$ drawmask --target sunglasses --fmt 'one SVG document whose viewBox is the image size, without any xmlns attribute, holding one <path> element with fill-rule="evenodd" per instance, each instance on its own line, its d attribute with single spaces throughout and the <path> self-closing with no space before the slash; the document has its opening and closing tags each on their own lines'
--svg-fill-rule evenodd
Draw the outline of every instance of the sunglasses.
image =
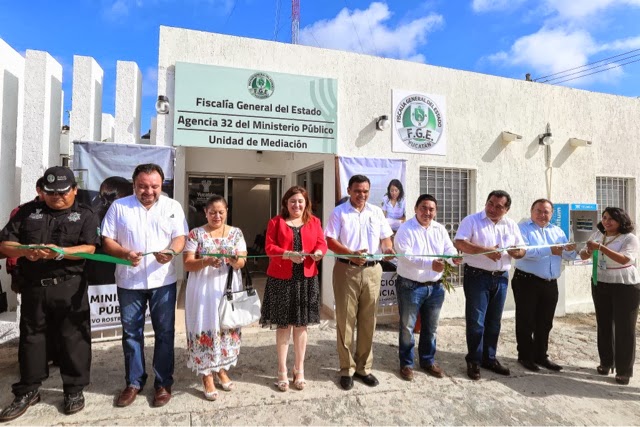
<svg viewBox="0 0 640 427">
<path fill-rule="evenodd" d="M 44 193 L 48 196 L 57 196 L 57 195 L 61 196 L 65 196 L 69 193 L 71 189 L 70 188 L 64 191 L 44 191 Z"/>
</svg>

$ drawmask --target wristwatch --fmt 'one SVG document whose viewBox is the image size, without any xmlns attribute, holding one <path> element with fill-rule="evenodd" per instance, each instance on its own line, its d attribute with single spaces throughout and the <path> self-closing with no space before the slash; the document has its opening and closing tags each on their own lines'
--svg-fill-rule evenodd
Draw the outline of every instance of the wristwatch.
<svg viewBox="0 0 640 427">
<path fill-rule="evenodd" d="M 58 253 L 54 259 L 57 261 L 59 261 L 63 259 L 64 259 L 65 255 L 62 253 Z"/>
</svg>

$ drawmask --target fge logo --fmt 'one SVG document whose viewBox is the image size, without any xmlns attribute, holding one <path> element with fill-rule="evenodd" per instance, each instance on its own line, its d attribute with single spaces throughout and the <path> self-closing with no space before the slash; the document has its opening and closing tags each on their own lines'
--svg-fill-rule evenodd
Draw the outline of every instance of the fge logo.
<svg viewBox="0 0 640 427">
<path fill-rule="evenodd" d="M 273 80 L 270 76 L 264 73 L 255 73 L 249 78 L 248 83 L 248 89 L 251 94 L 255 97 L 259 99 L 265 99 L 269 97 L 273 94 L 275 87 Z"/>
<path fill-rule="evenodd" d="M 442 135 L 443 127 L 443 120 L 441 111 L 437 104 L 432 99 L 420 94 L 413 94 L 406 97 L 399 103 L 394 115 L 394 122 L 396 131 L 405 145 L 415 150 L 427 150 L 436 145 L 439 141 Z"/>
</svg>

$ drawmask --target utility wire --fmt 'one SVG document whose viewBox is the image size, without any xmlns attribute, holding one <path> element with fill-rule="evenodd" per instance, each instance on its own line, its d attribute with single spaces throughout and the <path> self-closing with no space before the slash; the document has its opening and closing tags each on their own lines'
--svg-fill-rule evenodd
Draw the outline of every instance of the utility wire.
<svg viewBox="0 0 640 427">
<path fill-rule="evenodd" d="M 629 54 L 640 50 L 640 48 L 636 49 L 606 58 L 587 64 L 581 66 L 575 67 L 562 71 L 558 72 L 545 76 L 533 79 L 534 82 L 550 77 L 554 76 L 578 69 L 588 67 L 592 65 L 597 64 L 601 62 L 607 61 L 611 59 L 620 57 L 621 56 L 625 56 Z M 587 69 L 582 71 L 588 71 Z M 596 68 L 598 67 L 593 67 Z M 561 78 L 563 77 L 558 77 Z"/>
<path fill-rule="evenodd" d="M 233 4 L 232 8 L 227 16 L 226 20 L 225 21 L 224 28 L 227 25 L 231 16 L 235 10 L 236 6 L 238 2 L 238 0 L 235 0 Z"/>
<path fill-rule="evenodd" d="M 281 0 L 276 0 L 276 13 L 275 18 L 274 33 L 273 40 L 277 42 L 277 38 L 280 27 L 279 26 L 280 16 L 280 12 Z"/>
<path fill-rule="evenodd" d="M 350 14 L 350 19 L 352 23 L 353 28 L 355 32 L 361 49 L 361 53 L 365 53 L 364 50 L 361 40 L 353 19 L 353 14 Z M 346 4 L 347 9 L 350 9 L 349 4 L 348 6 L 347 0 L 344 0 L 345 6 Z"/>
<path fill-rule="evenodd" d="M 567 74 L 557 77 L 545 80 L 539 83 L 547 83 L 555 81 L 553 80 L 563 79 L 575 75 L 580 74 L 600 68 L 605 67 L 612 64 L 617 64 L 617 61 L 611 61 L 603 64 L 597 65 L 597 66 Z M 640 52 L 639 54 L 631 55 L 621 59 L 623 61 L 639 56 L 640 56 Z"/>
<path fill-rule="evenodd" d="M 558 84 L 569 81 L 577 79 L 591 75 L 599 73 L 613 69 L 619 67 L 640 61 L 640 58 L 635 60 L 619 64 L 617 64 L 609 68 L 582 75 L 568 79 L 558 82 L 550 83 L 553 84 Z"/>
</svg>

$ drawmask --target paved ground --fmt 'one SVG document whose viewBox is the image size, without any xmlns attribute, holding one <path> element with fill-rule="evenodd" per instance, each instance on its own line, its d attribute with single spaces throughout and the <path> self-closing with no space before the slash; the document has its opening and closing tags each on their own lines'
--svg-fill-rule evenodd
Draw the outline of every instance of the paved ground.
<svg viewBox="0 0 640 427">
<path fill-rule="evenodd" d="M 94 344 L 92 383 L 85 391 L 87 405 L 84 411 L 72 416 L 62 414 L 61 382 L 57 368 L 52 368 L 50 377 L 42 387 L 42 401 L 12 423 L 18 425 L 293 425 L 424 425 L 640 425 L 640 377 L 633 378 L 628 386 L 618 386 L 612 378 L 596 375 L 595 321 L 593 315 L 575 315 L 557 319 L 552 334 L 551 357 L 566 367 L 560 374 L 548 372 L 530 373 L 516 363 L 514 324 L 512 319 L 504 320 L 499 351 L 500 360 L 512 369 L 511 377 L 502 377 L 482 369 L 481 381 L 473 382 L 466 377 L 464 359 L 465 347 L 463 319 L 443 319 L 439 328 L 439 350 L 437 358 L 448 376 L 438 380 L 418 371 L 413 383 L 404 382 L 397 373 L 397 332 L 393 326 L 380 326 L 376 333 L 374 370 L 382 385 L 371 389 L 358 381 L 349 393 L 339 389 L 335 345 L 335 331 L 329 322 L 310 330 L 306 367 L 307 390 L 279 393 L 273 386 L 276 371 L 274 331 L 253 329 L 244 333 L 240 365 L 230 373 L 237 386 L 232 392 L 221 392 L 218 401 L 210 402 L 203 400 L 199 379 L 186 368 L 185 336 L 181 334 L 176 337 L 176 366 L 174 399 L 164 408 L 151 408 L 152 393 L 150 387 L 128 408 L 114 408 L 114 399 L 124 385 L 122 353 L 119 341 Z M 17 341 L 13 340 L 0 345 L 0 405 L 5 406 L 11 402 L 10 384 L 18 378 Z M 147 348 L 147 365 L 151 366 L 152 342 L 149 338 Z"/>
</svg>

